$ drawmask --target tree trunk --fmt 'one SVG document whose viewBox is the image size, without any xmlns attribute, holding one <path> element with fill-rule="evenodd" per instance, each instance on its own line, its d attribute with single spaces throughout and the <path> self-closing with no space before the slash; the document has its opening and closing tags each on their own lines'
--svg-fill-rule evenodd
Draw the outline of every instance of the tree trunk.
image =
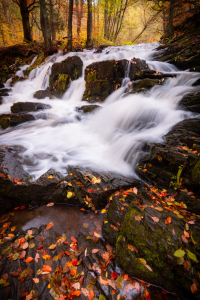
<svg viewBox="0 0 200 300">
<path fill-rule="evenodd" d="M 104 17 L 104 38 L 107 39 L 108 39 L 108 3 L 106 0 L 105 4 Z"/>
<path fill-rule="evenodd" d="M 165 8 L 163 11 L 163 33 L 166 34 L 167 32 L 167 12 Z"/>
<path fill-rule="evenodd" d="M 75 12 L 76 17 L 77 31 L 78 36 L 79 36 L 80 30 L 79 25 L 80 11 L 79 4 L 79 0 L 75 0 L 76 11 Z"/>
<path fill-rule="evenodd" d="M 86 46 L 89 47 L 92 45 L 92 0 L 87 0 L 88 7 L 87 22 L 87 39 Z"/>
<path fill-rule="evenodd" d="M 72 51 L 72 25 L 73 9 L 73 0 L 70 0 L 69 3 L 69 10 L 68 25 L 68 40 L 67 47 L 69 51 Z"/>
<path fill-rule="evenodd" d="M 53 0 L 50 0 L 50 11 L 51 21 L 50 19 L 51 25 L 51 32 L 52 40 L 53 42 L 56 38 L 55 23 L 54 13 L 53 8 Z"/>
<path fill-rule="evenodd" d="M 50 54 L 51 48 L 51 36 L 49 23 L 48 16 L 46 8 L 45 0 L 40 0 L 40 20 L 42 32 L 45 44 L 45 55 L 46 55 Z"/>
<path fill-rule="evenodd" d="M 29 11 L 27 5 L 27 0 L 21 0 L 19 3 L 20 11 L 22 18 L 23 29 L 24 35 L 24 41 L 28 41 L 28 42 L 32 41 L 31 31 L 29 19 Z"/>
<path fill-rule="evenodd" d="M 174 34 L 173 18 L 174 10 L 174 6 L 175 0 L 170 0 L 170 3 L 169 16 L 168 32 L 168 33 L 170 36 Z"/>
<path fill-rule="evenodd" d="M 81 27 L 83 15 L 83 10 L 84 0 L 80 0 L 80 9 L 79 14 L 80 12 L 79 17 L 79 21 L 78 19 L 79 23 L 78 26 L 80 31 L 81 31 Z"/>
</svg>

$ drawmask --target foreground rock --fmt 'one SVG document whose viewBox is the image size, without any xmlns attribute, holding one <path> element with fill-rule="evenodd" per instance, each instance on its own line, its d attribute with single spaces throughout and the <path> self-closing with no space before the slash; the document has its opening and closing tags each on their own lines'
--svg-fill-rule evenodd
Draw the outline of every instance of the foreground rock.
<svg viewBox="0 0 200 300">
<path fill-rule="evenodd" d="M 50 201 L 75 205 L 80 205 L 85 208 L 100 209 L 104 207 L 107 203 L 107 197 L 119 188 L 130 187 L 134 181 L 132 178 L 126 178 L 117 174 L 107 173 L 109 174 L 97 173 L 89 169 L 84 169 L 72 167 L 68 168 L 68 175 L 65 177 L 53 170 L 48 171 L 35 181 L 30 182 L 30 177 L 25 174 L 18 173 L 16 168 L 16 174 L 12 173 L 13 168 L 12 161 L 15 160 L 17 165 L 21 163 L 17 158 L 18 156 L 20 160 L 21 155 L 20 150 L 16 150 L 13 148 L 6 148 L 1 151 L 0 184 L 0 191 L 2 202 L 1 208 L 9 208 L 17 205 L 26 205 L 30 204 L 32 206 L 38 205 Z M 10 163 L 7 159 L 8 151 L 10 156 Z"/>
<path fill-rule="evenodd" d="M 114 247 L 117 261 L 124 270 L 133 276 L 139 277 L 146 281 L 163 287 L 169 291 L 175 292 L 179 295 L 180 299 L 200 299 L 200 293 L 199 289 L 194 295 L 190 290 L 193 283 L 198 284 L 199 280 L 198 276 L 199 268 L 200 249 L 199 245 L 200 241 L 198 232 L 200 228 L 199 215 L 194 214 L 192 215 L 188 212 L 184 203 L 180 205 L 176 202 L 176 195 L 161 191 L 153 187 L 148 188 L 132 189 L 120 192 L 112 197 L 108 212 L 108 222 L 103 224 L 103 235 Z"/>
<path fill-rule="evenodd" d="M 18 113 L 27 112 L 36 111 L 40 110 L 47 109 L 51 108 L 51 106 L 46 104 L 41 103 L 29 102 L 16 102 L 18 103 L 14 103 L 11 107 L 11 112 L 14 113 Z"/>
<path fill-rule="evenodd" d="M 35 98 L 39 99 L 43 99 L 47 97 L 49 97 L 49 90 L 48 89 L 46 90 L 40 90 L 35 92 L 33 96 Z"/>
<path fill-rule="evenodd" d="M 64 93 L 65 93 L 69 86 L 71 81 L 75 80 L 82 76 L 82 71 L 83 63 L 81 59 L 77 56 L 72 56 L 59 63 L 54 63 L 51 69 L 51 74 L 49 80 L 49 89 L 51 96 L 54 96 L 58 98 L 61 98 Z"/>
<path fill-rule="evenodd" d="M 83 106 L 82 106 L 78 108 L 77 107 L 77 111 L 83 112 L 85 114 L 90 113 L 94 111 L 98 108 L 100 108 L 100 106 L 98 105 L 85 105 Z"/>
<path fill-rule="evenodd" d="M 116 262 L 112 247 L 102 239 L 101 226 L 103 215 L 85 211 L 81 211 L 72 207 L 63 207 L 55 206 L 53 207 L 44 207 L 30 211 L 22 206 L 20 211 L 20 209 L 9 212 L 0 219 L 4 236 L 1 240 L 0 283 L 0 298 L 6 300 L 11 299 L 16 300 L 24 297 L 45 300 L 57 299 L 64 296 L 67 299 L 72 299 L 77 297 L 84 300 L 90 298 L 103 300 L 107 299 L 112 300 L 118 299 L 120 296 L 135 299 L 144 299 L 146 298 L 172 300 L 174 296 L 166 293 L 163 295 L 161 289 L 148 285 L 141 281 L 130 278 L 124 271 L 120 270 Z M 35 220 L 37 220 L 38 228 L 33 227 Z M 44 214 L 46 219 L 44 224 Z M 57 218 L 59 214 L 59 221 Z"/>
</svg>

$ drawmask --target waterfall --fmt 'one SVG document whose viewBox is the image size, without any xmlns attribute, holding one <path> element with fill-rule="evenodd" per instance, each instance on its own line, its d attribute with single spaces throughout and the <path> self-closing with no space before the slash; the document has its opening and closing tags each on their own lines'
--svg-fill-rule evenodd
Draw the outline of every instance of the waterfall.
<svg viewBox="0 0 200 300">
<path fill-rule="evenodd" d="M 19 158 L 26 171 L 36 178 L 51 168 L 64 174 L 68 165 L 77 165 L 105 172 L 113 171 L 121 174 L 134 176 L 134 170 L 139 158 L 144 152 L 144 146 L 163 141 L 163 137 L 178 121 L 194 116 L 191 112 L 184 111 L 178 108 L 178 104 L 182 97 L 189 92 L 197 91 L 197 87 L 192 87 L 193 83 L 200 77 L 199 73 L 182 71 L 167 63 L 152 61 L 151 58 L 157 43 L 132 46 L 108 47 L 101 52 L 95 54 L 93 50 L 86 50 L 82 52 L 70 53 L 63 56 L 59 53 L 47 60 L 45 64 L 31 71 L 27 80 L 16 83 L 8 96 L 3 98 L 4 102 L 0 107 L 1 113 L 10 113 L 10 108 L 14 102 L 39 102 L 51 105 L 52 108 L 42 111 L 46 117 L 37 119 L 5 130 L 0 130 L 0 145 L 19 146 L 23 147 L 23 151 L 19 153 Z M 122 87 L 115 91 L 101 104 L 99 109 L 90 115 L 84 115 L 77 111 L 77 107 L 89 104 L 81 100 L 85 89 L 84 72 L 82 77 L 72 82 L 69 88 L 61 99 L 51 99 L 47 98 L 40 100 L 33 98 L 33 94 L 38 90 L 47 88 L 50 71 L 54 62 L 59 62 L 73 55 L 77 55 L 83 60 L 83 69 L 92 62 L 114 59 L 126 59 L 130 61 L 133 57 L 145 59 L 150 67 L 155 70 L 165 72 L 176 72 L 177 76 L 173 78 L 168 78 L 163 85 L 157 85 L 145 94 L 124 94 L 129 80 L 129 74 L 130 62 L 127 68 L 127 72 Z M 37 117 L 41 111 L 31 113 Z M 5 86 L 10 86 L 8 81 Z"/>
</svg>

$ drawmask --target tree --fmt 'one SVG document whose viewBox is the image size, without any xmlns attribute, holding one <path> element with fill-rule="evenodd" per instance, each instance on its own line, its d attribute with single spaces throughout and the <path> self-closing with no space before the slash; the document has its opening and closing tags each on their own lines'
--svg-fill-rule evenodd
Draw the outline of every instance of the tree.
<svg viewBox="0 0 200 300">
<path fill-rule="evenodd" d="M 49 23 L 48 16 L 46 8 L 45 0 L 40 0 L 40 19 L 41 27 L 45 44 L 45 54 L 48 55 L 51 50 L 51 36 Z"/>
<path fill-rule="evenodd" d="M 92 44 L 92 0 L 87 0 L 88 9 L 87 14 L 87 39 L 86 43 L 87 47 L 90 47 Z"/>
<path fill-rule="evenodd" d="M 50 17 L 51 28 L 51 32 L 52 40 L 53 42 L 56 38 L 55 23 L 54 17 L 53 4 L 53 0 L 50 0 L 50 13 L 51 19 Z"/>
<path fill-rule="evenodd" d="M 174 33 L 173 18 L 174 12 L 174 8 L 175 0 L 170 0 L 169 16 L 168 32 L 169 35 L 173 35 Z"/>
<path fill-rule="evenodd" d="M 31 40 L 32 42 L 31 26 L 30 28 L 29 14 L 35 7 L 39 7 L 34 4 L 36 4 L 36 0 L 35 0 L 28 5 L 27 0 L 11 0 L 14 2 L 20 7 L 20 11 L 22 18 L 23 29 L 24 35 L 24 41 L 30 42 Z"/>
<path fill-rule="evenodd" d="M 72 26 L 73 10 L 73 0 L 69 0 L 69 10 L 68 25 L 68 40 L 67 47 L 70 52 L 72 49 Z"/>
</svg>

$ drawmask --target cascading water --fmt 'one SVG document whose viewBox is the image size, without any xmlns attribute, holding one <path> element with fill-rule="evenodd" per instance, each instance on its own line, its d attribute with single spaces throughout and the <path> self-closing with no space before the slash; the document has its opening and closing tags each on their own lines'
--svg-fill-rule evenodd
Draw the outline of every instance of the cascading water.
<svg viewBox="0 0 200 300">
<path fill-rule="evenodd" d="M 60 53 L 52 57 L 43 65 L 30 72 L 29 77 L 26 81 L 16 83 L 8 97 L 4 97 L 4 102 L 0 107 L 1 113 L 9 113 L 11 105 L 16 102 L 39 102 L 33 96 L 36 91 L 47 87 L 51 67 L 54 62 L 60 62 L 69 56 L 77 55 L 83 60 L 83 69 L 92 62 L 114 59 L 130 59 L 134 57 L 147 60 L 150 68 L 159 71 L 176 72 L 177 76 L 173 78 L 168 78 L 162 86 L 155 86 L 146 94 L 132 94 L 126 95 L 128 72 L 124 81 L 126 84 L 111 94 L 94 114 L 85 116 L 78 112 L 76 108 L 83 105 L 88 105 L 88 103 L 81 101 L 85 86 L 84 76 L 72 82 L 62 99 L 44 99 L 39 101 L 49 105 L 53 108 L 44 111 L 45 118 L 37 118 L 42 112 L 33 112 L 37 119 L 6 130 L 0 130 L 0 144 L 9 146 L 20 145 L 25 149 L 20 155 L 21 162 L 26 170 L 33 176 L 38 177 L 51 168 L 64 174 L 68 165 L 76 165 L 90 167 L 99 171 L 112 171 L 127 175 L 134 175 L 134 168 L 143 152 L 144 145 L 162 141 L 163 137 L 175 123 L 192 116 L 192 113 L 178 109 L 178 104 L 183 95 L 189 92 L 196 91 L 198 87 L 192 87 L 193 83 L 200 77 L 198 73 L 180 72 L 173 66 L 167 63 L 150 60 L 153 49 L 158 45 L 154 43 L 131 46 L 111 47 L 104 49 L 102 53 L 95 54 L 93 50 L 76 53 L 69 53 L 63 56 Z M 5 86 L 9 86 L 9 80 Z"/>
</svg>

